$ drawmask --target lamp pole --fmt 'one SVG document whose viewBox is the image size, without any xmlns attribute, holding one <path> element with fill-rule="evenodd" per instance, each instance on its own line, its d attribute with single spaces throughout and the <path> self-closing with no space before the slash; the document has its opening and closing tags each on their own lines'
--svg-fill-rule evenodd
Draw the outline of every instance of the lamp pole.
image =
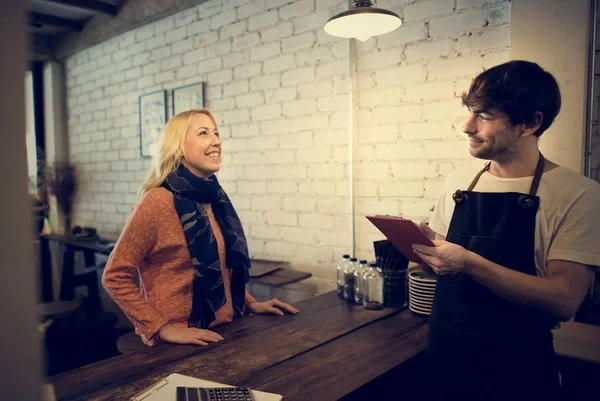
<svg viewBox="0 0 600 401">
<path fill-rule="evenodd" d="M 356 255 L 355 199 L 355 187 L 354 183 L 355 175 L 355 127 L 354 110 L 355 106 L 354 95 L 354 81 L 355 77 L 354 70 L 354 63 L 356 56 L 356 40 L 351 38 L 348 41 L 349 50 L 348 55 L 348 143 L 348 162 L 349 184 L 350 215 L 351 233 L 351 244 L 352 256 Z M 353 1 L 349 0 L 350 6 L 352 6 Z"/>
</svg>

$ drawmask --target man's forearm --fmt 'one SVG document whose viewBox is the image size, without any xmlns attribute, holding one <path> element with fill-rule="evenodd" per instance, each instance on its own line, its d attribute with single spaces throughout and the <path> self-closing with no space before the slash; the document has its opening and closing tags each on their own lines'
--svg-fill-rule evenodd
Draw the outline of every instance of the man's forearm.
<svg viewBox="0 0 600 401">
<path fill-rule="evenodd" d="M 567 321 L 572 313 L 568 307 L 567 295 L 562 287 L 557 283 L 551 280 L 515 271 L 492 262 L 474 253 L 471 253 L 466 273 L 496 294 L 513 303 L 542 310 L 555 316 L 560 320 Z"/>
</svg>

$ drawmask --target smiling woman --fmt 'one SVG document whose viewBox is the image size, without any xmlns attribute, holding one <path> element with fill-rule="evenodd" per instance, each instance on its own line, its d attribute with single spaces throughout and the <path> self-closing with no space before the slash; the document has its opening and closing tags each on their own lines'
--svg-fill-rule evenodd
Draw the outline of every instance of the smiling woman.
<svg viewBox="0 0 600 401">
<path fill-rule="evenodd" d="M 207 114 L 199 113 L 191 116 L 189 120 L 189 126 L 188 130 L 190 134 L 185 136 L 184 155 L 182 162 L 186 167 L 196 175 L 202 178 L 206 178 L 219 170 L 221 161 L 221 143 L 220 136 L 213 118 Z"/>
<path fill-rule="evenodd" d="M 111 296 L 132 322 L 145 343 L 149 345 L 165 342 L 204 345 L 222 340 L 222 336 L 208 329 L 250 313 L 266 313 L 283 315 L 284 311 L 296 314 L 298 310 L 276 299 L 258 303 L 244 288 L 249 279 L 250 260 L 242 224 L 231 202 L 214 174 L 220 170 L 222 145 L 214 117 L 208 109 L 194 109 L 177 114 L 166 125 L 160 137 L 159 148 L 148 176 L 140 188 L 140 199 L 131 214 L 106 266 L 102 282 Z M 136 285 L 134 279 L 136 270 L 140 277 L 140 290 Z"/>
</svg>

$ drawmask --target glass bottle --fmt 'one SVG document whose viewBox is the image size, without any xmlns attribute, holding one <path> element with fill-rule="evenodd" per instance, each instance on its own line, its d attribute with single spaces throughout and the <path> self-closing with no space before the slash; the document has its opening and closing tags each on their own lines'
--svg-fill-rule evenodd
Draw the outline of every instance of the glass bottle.
<svg viewBox="0 0 600 401">
<path fill-rule="evenodd" d="M 384 304 L 383 295 L 383 285 L 384 277 L 381 268 L 377 267 L 376 263 L 370 263 L 368 269 L 363 275 L 364 284 L 363 303 L 365 309 L 376 310 L 382 309 Z"/>
<path fill-rule="evenodd" d="M 350 263 L 346 264 L 344 270 L 344 289 L 343 296 L 346 301 L 350 302 L 354 302 L 354 272 L 357 266 L 356 267 L 357 258 L 350 258 Z"/>
<path fill-rule="evenodd" d="M 346 264 L 350 263 L 350 255 L 348 254 L 344 254 L 341 261 L 337 263 L 336 270 L 337 291 L 337 295 L 342 298 L 343 298 L 344 286 L 344 269 Z"/>
<path fill-rule="evenodd" d="M 368 268 L 366 260 L 361 260 L 358 266 L 355 270 L 354 275 L 355 285 L 354 298 L 354 302 L 357 304 L 362 305 L 363 301 L 364 283 L 363 276 L 367 268 Z"/>
<path fill-rule="evenodd" d="M 369 294 L 369 282 L 374 275 L 376 275 L 376 267 L 377 263 L 372 262 L 370 263 L 369 263 L 367 268 L 363 274 L 364 289 L 363 296 L 363 305 L 366 307 L 370 299 Z"/>
</svg>

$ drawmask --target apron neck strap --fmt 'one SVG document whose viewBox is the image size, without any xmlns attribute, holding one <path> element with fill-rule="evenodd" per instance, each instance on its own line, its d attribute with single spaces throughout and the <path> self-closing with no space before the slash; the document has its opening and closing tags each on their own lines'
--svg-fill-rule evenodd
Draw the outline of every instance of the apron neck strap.
<svg viewBox="0 0 600 401">
<path fill-rule="evenodd" d="M 467 190 L 468 191 L 472 191 L 477 183 L 482 174 L 489 170 L 489 169 L 491 165 L 491 161 L 485 165 L 485 166 L 475 177 L 469 186 Z"/>
<path fill-rule="evenodd" d="M 540 153 L 538 162 L 536 168 L 533 181 L 530 189 L 529 194 L 531 196 L 535 196 L 541 180 L 542 175 L 544 170 L 545 160 L 544 156 Z"/>
<path fill-rule="evenodd" d="M 545 163 L 545 159 L 541 153 L 540 154 L 539 159 L 536 168 L 532 184 L 530 188 L 529 195 L 534 196 L 536 195 L 544 168 Z M 472 191 L 480 178 L 482 174 L 489 170 L 491 165 L 491 160 L 485 166 L 475 177 L 469 186 L 467 191 Z"/>
</svg>

